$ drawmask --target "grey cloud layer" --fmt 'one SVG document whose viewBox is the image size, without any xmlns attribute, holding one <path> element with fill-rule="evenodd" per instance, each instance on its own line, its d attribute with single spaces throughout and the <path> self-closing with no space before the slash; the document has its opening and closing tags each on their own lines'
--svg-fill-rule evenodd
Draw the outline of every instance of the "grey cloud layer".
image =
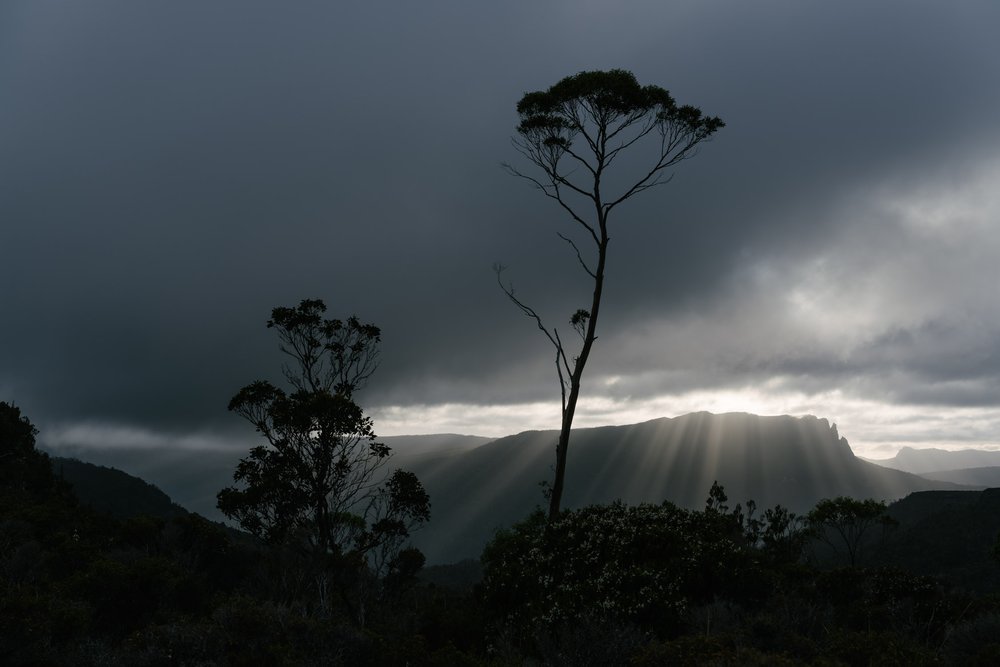
<svg viewBox="0 0 1000 667">
<path fill-rule="evenodd" d="M 729 124 L 667 187 L 635 199 L 616 220 L 607 307 L 593 378 L 623 376 L 611 391 L 634 397 L 757 382 L 777 375 L 804 389 L 841 385 L 899 401 L 981 404 L 1000 398 L 995 376 L 1000 315 L 988 297 L 997 277 L 997 201 L 969 188 L 991 177 L 1000 151 L 999 7 L 988 2 L 792 3 L 496 3 L 488 9 L 455 2 L 334 5 L 224 2 L 192 7 L 121 2 L 14 2 L 0 9 L 0 223 L 0 297 L 5 309 L 0 388 L 42 422 L 90 418 L 187 431 L 230 422 L 224 406 L 236 388 L 257 377 L 277 376 L 280 359 L 264 323 L 271 307 L 321 296 L 335 315 L 359 314 L 385 330 L 384 362 L 365 397 L 374 405 L 449 402 L 515 403 L 553 398 L 551 355 L 536 330 L 504 301 L 493 283 L 492 262 L 509 264 L 508 275 L 550 321 L 560 322 L 584 299 L 572 257 L 554 233 L 565 225 L 556 208 L 498 167 L 516 156 L 509 144 L 518 96 L 581 69 L 624 67 Z M 939 209 L 939 227 L 904 207 L 909 200 Z M 981 198 L 970 213 L 959 203 Z"/>
</svg>

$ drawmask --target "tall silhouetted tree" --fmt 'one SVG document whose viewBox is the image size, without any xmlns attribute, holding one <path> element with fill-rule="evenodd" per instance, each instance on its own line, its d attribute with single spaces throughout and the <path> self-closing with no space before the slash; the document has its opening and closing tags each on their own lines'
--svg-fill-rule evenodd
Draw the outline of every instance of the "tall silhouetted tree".
<svg viewBox="0 0 1000 667">
<path fill-rule="evenodd" d="M 589 307 L 575 310 L 569 322 L 582 341 L 579 352 L 571 357 L 557 329 L 546 325 L 536 311 L 515 296 L 513 287 L 502 282 L 503 266 L 496 266 L 497 279 L 506 295 L 526 315 L 532 318 L 554 347 L 562 400 L 561 428 L 556 453 L 555 478 L 549 490 L 549 520 L 553 520 L 559 513 L 564 482 L 569 439 L 581 387 L 583 373 L 595 341 L 605 278 L 605 270 L 609 241 L 609 219 L 612 211 L 635 195 L 668 181 L 670 168 L 695 154 L 696 147 L 725 125 L 719 118 L 705 116 L 695 106 L 678 106 L 667 90 L 654 85 L 640 86 L 633 74 L 623 70 L 581 72 L 563 79 L 547 90 L 526 93 L 516 107 L 520 119 L 513 145 L 538 170 L 528 174 L 511 165 L 505 165 L 510 172 L 525 179 L 558 204 L 582 235 L 586 244 L 582 249 L 569 235 L 558 235 L 570 245 L 593 288 Z M 607 184 L 611 164 L 626 161 L 622 155 L 641 142 L 659 144 L 652 157 L 619 187 L 610 189 Z"/>
<path fill-rule="evenodd" d="M 331 567 L 363 573 L 370 568 L 393 571 L 400 567 L 400 550 L 411 530 L 429 519 L 429 498 L 415 475 L 401 470 L 385 475 L 391 448 L 376 441 L 372 423 L 352 397 L 376 368 L 381 330 L 354 317 L 345 321 L 324 319 L 325 306 L 321 300 L 303 300 L 297 308 L 274 308 L 268 327 L 277 330 L 282 349 L 292 360 L 283 370 L 292 389 L 290 393 L 263 380 L 244 387 L 229 403 L 229 409 L 249 421 L 267 441 L 239 463 L 233 477 L 239 486 L 223 489 L 218 495 L 219 510 L 268 543 L 305 547 L 322 573 Z M 319 595 L 325 607 L 325 577 Z M 414 562 L 410 552 L 403 561 Z"/>
</svg>

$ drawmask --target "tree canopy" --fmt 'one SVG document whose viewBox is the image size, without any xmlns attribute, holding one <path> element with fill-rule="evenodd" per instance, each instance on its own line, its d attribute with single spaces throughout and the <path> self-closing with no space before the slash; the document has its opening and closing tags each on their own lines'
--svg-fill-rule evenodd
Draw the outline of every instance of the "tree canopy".
<svg viewBox="0 0 1000 667">
<path fill-rule="evenodd" d="M 403 470 L 387 471 L 391 448 L 377 441 L 372 422 L 352 396 L 375 369 L 380 339 L 379 328 L 353 317 L 345 321 L 324 319 L 325 304 L 318 300 L 304 300 L 296 308 L 275 308 L 267 326 L 277 330 L 282 350 L 293 360 L 283 368 L 291 392 L 260 380 L 244 387 L 232 399 L 228 408 L 252 424 L 265 441 L 239 463 L 233 476 L 238 485 L 218 492 L 218 507 L 248 531 L 271 544 L 287 544 L 310 552 L 318 571 L 349 568 L 355 573 L 372 567 L 376 575 L 421 565 L 424 560 L 402 550 L 410 531 L 429 519 L 430 500 L 416 476 Z"/>
</svg>

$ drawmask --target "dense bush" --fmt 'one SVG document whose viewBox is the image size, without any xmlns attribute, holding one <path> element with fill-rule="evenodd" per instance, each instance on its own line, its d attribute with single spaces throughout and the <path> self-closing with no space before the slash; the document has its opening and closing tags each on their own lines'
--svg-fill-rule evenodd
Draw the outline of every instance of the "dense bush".
<svg viewBox="0 0 1000 667">
<path fill-rule="evenodd" d="M 618 503 L 563 512 L 559 519 L 549 524 L 541 512 L 498 534 L 483 552 L 484 577 L 482 594 L 495 622 L 523 636 L 560 631 L 559 627 L 600 622 L 631 625 L 666 636 L 679 631 L 688 607 L 723 597 L 749 601 L 763 594 L 754 583 L 760 579 L 755 573 L 760 567 L 756 546 L 748 541 L 740 515 L 711 508 L 703 512 L 686 511 L 671 504 L 628 506 Z"/>
</svg>

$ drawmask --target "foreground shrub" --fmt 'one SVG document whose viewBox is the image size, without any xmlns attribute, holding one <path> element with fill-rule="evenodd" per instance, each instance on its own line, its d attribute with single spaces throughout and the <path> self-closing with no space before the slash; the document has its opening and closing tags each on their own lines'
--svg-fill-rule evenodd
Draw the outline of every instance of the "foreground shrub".
<svg viewBox="0 0 1000 667">
<path fill-rule="evenodd" d="M 691 512 L 669 504 L 628 506 L 618 503 L 565 512 L 549 525 L 540 511 L 496 536 L 483 552 L 483 597 L 496 622 L 523 636 L 557 633 L 562 626 L 603 621 L 669 634 L 676 631 L 689 604 L 710 600 L 725 591 L 739 596 L 740 580 L 752 565 L 752 557 L 739 530 L 734 530 L 729 515 L 712 512 Z"/>
</svg>

